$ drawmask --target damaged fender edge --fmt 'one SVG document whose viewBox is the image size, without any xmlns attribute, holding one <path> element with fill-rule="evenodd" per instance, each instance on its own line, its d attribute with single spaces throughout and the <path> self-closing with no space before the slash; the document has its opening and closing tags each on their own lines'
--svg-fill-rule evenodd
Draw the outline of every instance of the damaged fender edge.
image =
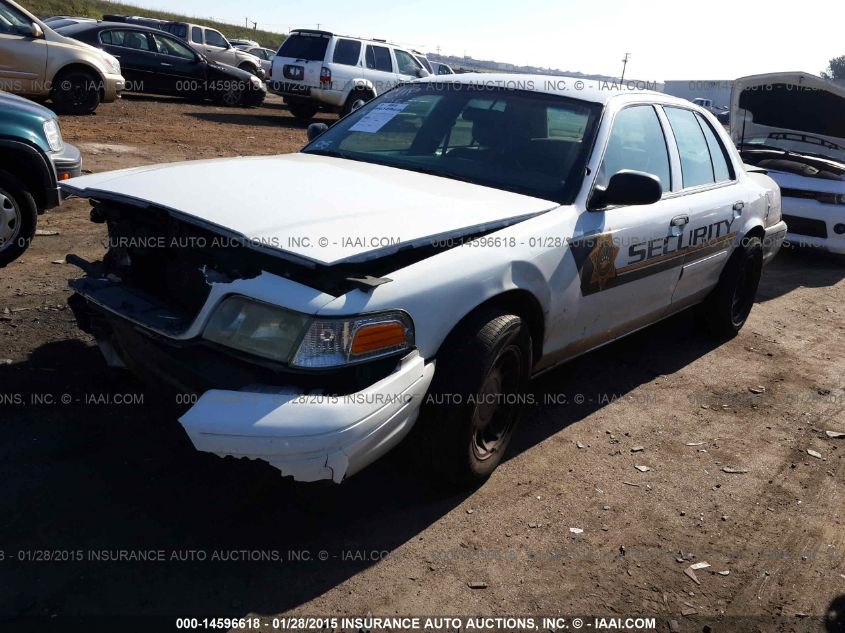
<svg viewBox="0 0 845 633">
<path fill-rule="evenodd" d="M 393 373 L 361 391 L 345 396 L 326 396 L 279 390 L 269 394 L 266 389 L 234 391 L 209 390 L 179 420 L 197 450 L 218 455 L 262 460 L 298 481 L 331 480 L 338 483 L 375 461 L 399 443 L 413 427 L 434 374 L 434 363 L 426 363 L 416 350 L 402 359 Z"/>
</svg>

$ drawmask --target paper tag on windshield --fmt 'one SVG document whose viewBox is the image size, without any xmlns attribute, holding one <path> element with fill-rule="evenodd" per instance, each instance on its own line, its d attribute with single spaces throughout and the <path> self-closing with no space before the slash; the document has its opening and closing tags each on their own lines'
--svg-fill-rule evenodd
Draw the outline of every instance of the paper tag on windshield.
<svg viewBox="0 0 845 633">
<path fill-rule="evenodd" d="M 407 107 L 408 103 L 384 103 L 378 105 L 365 115 L 354 125 L 348 130 L 351 132 L 358 132 L 373 133 L 377 132 Z"/>
</svg>

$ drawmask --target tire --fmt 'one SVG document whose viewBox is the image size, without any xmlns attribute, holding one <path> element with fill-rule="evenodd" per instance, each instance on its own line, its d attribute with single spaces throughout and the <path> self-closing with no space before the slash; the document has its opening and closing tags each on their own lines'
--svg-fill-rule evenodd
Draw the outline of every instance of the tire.
<svg viewBox="0 0 845 633">
<path fill-rule="evenodd" d="M 472 318 L 450 335 L 438 356 L 433 384 L 422 406 L 419 420 L 411 437 L 412 449 L 422 468 L 442 483 L 452 487 L 463 488 L 476 486 L 484 482 L 499 464 L 507 448 L 521 414 L 520 397 L 527 387 L 531 364 L 531 338 L 527 326 L 519 316 L 496 310 L 487 310 Z"/>
<path fill-rule="evenodd" d="M 762 272 L 763 256 L 762 241 L 757 237 L 746 237 L 735 249 L 724 269 L 716 287 L 698 309 L 698 317 L 703 327 L 710 333 L 720 338 L 731 338 L 739 332 L 745 323 L 753 306 Z"/>
<path fill-rule="evenodd" d="M 33 197 L 18 180 L 6 172 L 0 171 L 0 268 L 4 267 L 19 257 L 29 246 L 34 235 L 37 222 L 37 208 Z"/>
<path fill-rule="evenodd" d="M 55 108 L 60 114 L 79 115 L 92 114 L 100 103 L 99 79 L 93 72 L 81 70 L 70 70 L 59 75 L 55 80 L 51 95 Z"/>
<path fill-rule="evenodd" d="M 351 92 L 344 105 L 341 116 L 345 116 L 358 109 L 374 98 L 373 93 L 367 90 L 357 89 Z"/>
<path fill-rule="evenodd" d="M 289 103 L 288 106 L 290 112 L 298 120 L 306 122 L 311 120 L 315 116 L 319 109 L 316 105 L 305 103 Z"/>
<path fill-rule="evenodd" d="M 243 88 L 239 86 L 239 82 L 235 81 L 231 81 L 221 90 L 214 93 L 214 101 L 219 105 L 226 107 L 238 107 L 242 105 L 244 97 L 244 92 Z"/>
</svg>

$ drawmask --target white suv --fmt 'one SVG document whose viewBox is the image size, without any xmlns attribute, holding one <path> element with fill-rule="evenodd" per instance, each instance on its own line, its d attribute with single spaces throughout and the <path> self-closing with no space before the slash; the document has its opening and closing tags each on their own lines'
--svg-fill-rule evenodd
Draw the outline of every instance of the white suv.
<svg viewBox="0 0 845 633">
<path fill-rule="evenodd" d="M 269 90 L 283 96 L 293 115 L 298 119 L 309 120 L 322 108 L 345 115 L 399 83 L 430 75 L 416 56 L 407 50 L 383 40 L 368 40 L 337 35 L 324 31 L 302 29 L 292 31 L 278 51 L 274 59 L 268 81 Z"/>
</svg>

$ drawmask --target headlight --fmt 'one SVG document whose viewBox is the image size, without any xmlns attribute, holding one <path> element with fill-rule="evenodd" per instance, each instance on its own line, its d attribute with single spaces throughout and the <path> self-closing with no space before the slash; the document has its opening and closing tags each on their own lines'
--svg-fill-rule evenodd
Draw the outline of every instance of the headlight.
<svg viewBox="0 0 845 633">
<path fill-rule="evenodd" d="M 317 319 L 242 297 L 229 297 L 216 309 L 202 335 L 207 340 L 268 359 L 310 369 L 326 369 L 376 359 L 411 349 L 414 344 L 414 330 L 412 321 L 407 314 L 397 311 L 335 319 Z"/>
<path fill-rule="evenodd" d="M 257 76 L 253 75 L 250 77 L 250 81 L 253 86 L 253 87 L 260 88 L 262 83 L 260 79 Z"/>
<path fill-rule="evenodd" d="M 46 121 L 43 125 L 43 128 L 46 139 L 52 151 L 59 152 L 63 150 L 63 142 L 58 122 L 54 119 Z"/>
<path fill-rule="evenodd" d="M 102 55 L 104 61 L 106 65 L 112 74 L 121 74 L 121 68 L 119 60 L 115 57 L 107 53 L 103 52 Z"/>
<path fill-rule="evenodd" d="M 330 368 L 379 358 L 410 349 L 414 346 L 414 328 L 410 317 L 403 312 L 396 311 L 339 319 L 314 319 L 304 337 L 292 362 L 294 366 L 306 368 Z"/>
<path fill-rule="evenodd" d="M 208 340 L 255 355 L 285 363 L 289 361 L 308 322 L 310 317 L 240 297 L 229 297 L 218 307 L 204 330 L 203 337 Z"/>
</svg>

